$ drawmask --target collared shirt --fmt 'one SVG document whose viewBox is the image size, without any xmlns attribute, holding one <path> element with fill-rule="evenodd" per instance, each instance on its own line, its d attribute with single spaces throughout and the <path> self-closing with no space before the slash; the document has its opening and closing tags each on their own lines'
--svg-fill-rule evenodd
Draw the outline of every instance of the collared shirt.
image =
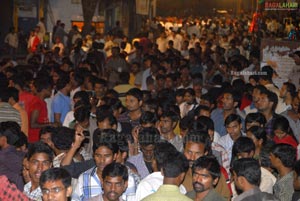
<svg viewBox="0 0 300 201">
<path fill-rule="evenodd" d="M 92 168 L 81 174 L 78 179 L 78 182 L 73 192 L 72 196 L 72 200 L 76 201 L 78 200 L 82 201 L 83 200 L 87 200 L 103 193 L 102 186 L 101 182 L 97 174 L 97 168 L 96 166 Z M 137 186 L 139 182 L 137 179 L 130 170 L 128 167 L 128 186 L 125 192 L 123 193 L 122 198 L 123 199 L 127 201 L 135 201 L 135 194 Z"/>
<path fill-rule="evenodd" d="M 137 168 L 138 172 L 141 177 L 141 179 L 142 179 L 149 175 L 150 173 L 146 165 L 143 157 L 143 153 L 139 153 L 139 154 L 132 156 L 129 157 L 127 161 L 132 163 Z"/>
<path fill-rule="evenodd" d="M 136 201 L 139 201 L 151 194 L 155 193 L 162 184 L 163 186 L 163 178 L 164 178 L 161 172 L 153 172 L 153 173 L 144 178 L 139 184 L 136 191 Z M 182 185 L 181 184 L 179 188 L 181 193 L 184 194 L 186 193 L 186 190 L 184 186 Z"/>
<path fill-rule="evenodd" d="M 87 200 L 90 201 L 104 201 L 103 195 L 102 194 L 97 196 L 96 196 L 89 199 Z M 119 201 L 125 201 L 121 198 L 119 198 Z"/>
<path fill-rule="evenodd" d="M 1 188 L 0 195 L 0 200 L 10 200 L 23 201 L 27 201 L 29 200 L 28 197 L 21 192 L 16 188 L 15 184 L 9 182 L 6 176 L 0 176 L 0 190 Z"/>
<path fill-rule="evenodd" d="M 122 114 L 118 117 L 118 122 L 120 122 L 122 126 L 122 130 L 123 132 L 127 132 L 131 133 L 131 129 L 139 125 L 140 125 L 140 118 L 133 120 L 130 119 L 129 113 L 128 111 Z M 130 127 L 132 128 L 129 128 Z"/>
<path fill-rule="evenodd" d="M 183 141 L 181 137 L 179 135 L 175 134 L 175 137 L 169 140 L 167 140 L 167 141 L 173 145 L 179 152 L 183 152 Z M 166 140 L 163 136 L 161 136 L 161 139 Z"/>
<path fill-rule="evenodd" d="M 31 191 L 32 184 L 33 183 L 29 182 L 24 186 L 24 195 L 25 193 L 27 197 L 35 201 L 42 201 L 42 192 L 40 188 L 41 187 L 36 188 L 35 190 Z"/>
<path fill-rule="evenodd" d="M 281 178 L 280 177 L 274 185 L 273 189 L 274 195 L 282 201 L 288 201 L 292 200 L 292 196 L 294 192 L 293 183 L 293 171 L 291 171 L 291 172 Z"/>
<path fill-rule="evenodd" d="M 221 166 L 223 166 L 226 170 L 229 176 L 230 174 L 230 158 L 228 153 L 223 146 L 216 142 L 212 142 L 211 144 L 211 148 L 213 153 L 216 157 L 218 160 Z M 219 157 L 217 156 L 216 155 L 219 154 L 221 158 L 221 161 L 219 161 Z"/>
<path fill-rule="evenodd" d="M 164 185 L 160 186 L 158 190 L 154 193 L 144 198 L 143 201 L 192 201 L 191 199 L 184 195 L 180 193 L 179 187 L 175 185 L 171 185 L 163 184 Z"/>
</svg>

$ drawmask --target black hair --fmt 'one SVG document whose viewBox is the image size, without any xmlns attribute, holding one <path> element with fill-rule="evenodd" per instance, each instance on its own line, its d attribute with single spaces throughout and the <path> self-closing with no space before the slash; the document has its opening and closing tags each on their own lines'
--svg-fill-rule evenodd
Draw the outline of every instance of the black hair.
<svg viewBox="0 0 300 201">
<path fill-rule="evenodd" d="M 285 167 L 289 168 L 293 168 L 294 164 L 296 160 L 296 149 L 290 145 L 288 144 L 277 144 L 275 145 L 274 145 L 271 151 L 271 152 L 275 157 L 279 158 L 281 162 Z"/>
<path fill-rule="evenodd" d="M 251 139 L 247 137 L 241 136 L 234 142 L 232 149 L 232 158 L 234 159 L 240 153 L 251 153 L 252 151 L 255 152 L 255 145 L 252 139 Z"/>
<path fill-rule="evenodd" d="M 19 102 L 19 92 L 16 88 L 12 87 L 8 87 L 8 89 L 9 97 L 13 98 L 15 102 Z"/>
<path fill-rule="evenodd" d="M 121 72 L 119 75 L 119 77 L 120 83 L 125 84 L 129 83 L 130 75 L 128 72 Z"/>
<path fill-rule="evenodd" d="M 10 97 L 10 96 L 9 92 L 7 88 L 3 88 L 1 89 L 0 98 L 1 102 L 8 102 Z"/>
<path fill-rule="evenodd" d="M 70 79 L 70 78 L 68 74 L 66 73 L 65 73 L 61 75 L 56 84 L 56 89 L 59 90 L 63 89 L 68 83 L 69 85 Z"/>
<path fill-rule="evenodd" d="M 269 102 L 273 102 L 272 108 L 272 112 L 275 112 L 276 106 L 277 108 L 278 100 L 278 96 L 273 92 L 269 90 L 263 90 L 259 92 L 261 93 L 259 94 L 265 94 L 267 97 L 269 101 Z"/>
<path fill-rule="evenodd" d="M 27 155 L 27 159 L 30 160 L 33 155 L 39 153 L 43 153 L 47 155 L 51 163 L 53 160 L 53 158 L 54 154 L 52 150 L 48 145 L 43 142 L 39 142 L 41 141 L 37 142 L 32 144 L 31 143 L 28 149 Z"/>
<path fill-rule="evenodd" d="M 292 95 L 296 93 L 296 87 L 293 83 L 289 82 L 284 82 L 283 85 L 284 85 L 288 88 L 286 89 L 287 91 L 288 92 Z"/>
<path fill-rule="evenodd" d="M 264 128 L 259 126 L 253 126 L 249 128 L 248 131 L 249 132 L 250 132 L 254 135 L 257 140 L 261 140 L 261 139 L 263 140 L 262 144 L 265 145 L 267 142 L 267 136 L 266 132 Z"/>
<path fill-rule="evenodd" d="M 226 94 L 231 94 L 232 98 L 233 98 L 233 102 L 237 102 L 238 103 L 237 106 L 234 107 L 238 107 L 236 108 L 240 107 L 241 101 L 241 97 L 242 97 L 240 92 L 236 90 L 230 89 L 231 88 L 224 90 L 223 94 L 228 93 Z"/>
<path fill-rule="evenodd" d="M 201 156 L 203 157 L 199 157 L 193 164 L 192 169 L 193 174 L 198 169 L 206 169 L 209 173 L 212 176 L 213 180 L 220 177 L 221 175 L 221 171 L 219 163 L 215 157 L 213 156 Z"/>
<path fill-rule="evenodd" d="M 235 160 L 233 163 L 232 169 L 238 177 L 241 176 L 245 178 L 250 184 L 257 186 L 259 186 L 261 179 L 261 173 L 260 166 L 257 160 L 256 160 L 252 158 L 240 158 L 242 159 Z"/>
<path fill-rule="evenodd" d="M 240 125 L 242 122 L 241 117 L 239 115 L 235 114 L 230 114 L 225 120 L 225 127 L 229 125 L 231 123 L 235 121 L 237 121 Z"/>
<path fill-rule="evenodd" d="M 273 132 L 278 129 L 284 132 L 288 135 L 293 136 L 295 138 L 292 130 L 289 123 L 288 119 L 286 117 L 279 115 L 279 116 L 275 118 L 273 125 Z M 297 141 L 296 138 L 295 140 Z"/>
<path fill-rule="evenodd" d="M 183 97 L 185 93 L 185 89 L 181 88 L 182 89 L 177 89 L 175 92 L 175 96 L 182 96 Z"/>
<path fill-rule="evenodd" d="M 168 155 L 167 159 L 165 161 L 162 166 L 162 171 L 164 175 L 164 177 L 169 178 L 175 178 L 179 176 L 181 174 L 187 172 L 187 171 L 189 168 L 189 163 L 186 157 L 180 152 L 176 152 Z"/>
<path fill-rule="evenodd" d="M 208 111 L 210 112 L 210 108 L 208 106 L 204 105 L 200 105 L 196 107 L 194 111 L 195 116 L 199 116 L 201 111 L 201 110 Z"/>
<path fill-rule="evenodd" d="M 158 140 L 159 142 L 160 136 L 159 130 L 154 127 L 148 127 L 146 128 L 142 128 L 139 132 L 138 141 L 139 139 L 139 144 L 142 146 L 155 145 Z"/>
<path fill-rule="evenodd" d="M 74 143 L 75 135 L 75 131 L 76 130 L 65 127 L 59 127 L 58 129 L 57 127 L 57 132 L 53 133 L 51 139 L 52 137 L 52 141 L 55 147 L 60 150 L 68 150 L 71 148 L 73 141 Z"/>
<path fill-rule="evenodd" d="M 37 92 L 41 92 L 43 89 L 47 89 L 51 87 L 52 85 L 52 84 L 49 78 L 44 76 L 42 79 L 42 77 L 34 80 L 34 85 L 37 91 Z"/>
<path fill-rule="evenodd" d="M 19 133 L 18 131 L 18 138 L 19 138 L 14 144 L 15 147 L 18 148 L 22 147 L 24 144 L 27 149 L 28 145 L 28 142 L 27 137 L 24 132 L 20 131 Z"/>
<path fill-rule="evenodd" d="M 169 118 L 173 121 L 171 122 L 177 122 L 180 118 L 178 114 L 175 112 L 170 110 L 168 111 L 163 112 L 161 116 L 159 117 L 162 118 Z"/>
<path fill-rule="evenodd" d="M 258 112 L 254 113 L 250 113 L 246 115 L 245 122 L 245 126 L 248 123 L 252 123 L 257 122 L 264 127 L 266 123 L 266 119 L 264 115 L 262 113 Z"/>
<path fill-rule="evenodd" d="M 300 160 L 297 160 L 295 163 L 294 167 L 294 171 L 296 172 L 298 178 L 300 175 Z"/>
<path fill-rule="evenodd" d="M 142 101 L 143 99 L 143 93 L 140 89 L 136 88 L 133 88 L 129 90 L 128 91 L 126 94 L 128 97 L 129 95 L 134 97 L 138 99 L 138 101 Z"/>
<path fill-rule="evenodd" d="M 87 106 L 82 105 L 74 109 L 74 117 L 77 122 L 82 122 L 86 120 L 89 120 L 90 114 L 90 108 Z"/>
<path fill-rule="evenodd" d="M 57 131 L 58 130 L 54 127 L 50 126 L 46 126 L 46 127 L 41 128 L 39 132 L 39 138 L 41 138 L 41 136 L 47 133 L 50 133 L 52 137 L 53 133 L 56 133 Z"/>
<path fill-rule="evenodd" d="M 119 151 L 119 147 L 118 145 L 116 135 L 117 137 L 117 131 L 112 129 L 103 129 L 105 130 L 96 129 L 93 134 L 93 152 L 95 152 L 99 147 L 104 146 L 111 150 L 114 153 L 112 154 L 117 154 Z"/>
<path fill-rule="evenodd" d="M 150 123 L 155 124 L 157 121 L 158 120 L 156 114 L 152 112 L 148 111 L 144 111 L 146 112 L 143 112 L 140 118 L 140 122 L 141 126 L 143 124 Z"/>
<path fill-rule="evenodd" d="M 105 167 L 102 172 L 102 179 L 105 179 L 107 176 L 112 177 L 122 177 L 122 178 L 125 182 L 128 181 L 128 170 L 126 166 L 119 163 L 117 163 L 113 162 Z"/>
<path fill-rule="evenodd" d="M 117 119 L 112 115 L 114 114 L 109 113 L 105 113 L 103 114 L 98 117 L 97 118 L 97 123 L 99 123 L 107 119 L 109 121 L 109 125 L 111 126 L 116 125 L 118 124 Z"/>
<path fill-rule="evenodd" d="M 66 170 L 62 168 L 50 168 L 50 169 L 43 171 L 40 178 L 40 186 L 43 191 L 43 186 L 46 182 L 50 181 L 54 181 L 61 180 L 65 188 L 70 187 L 71 185 L 72 178 L 69 172 Z"/>
<path fill-rule="evenodd" d="M 208 152 L 208 156 L 211 152 L 211 141 L 209 136 L 208 133 L 198 131 L 194 130 L 189 130 L 186 136 L 184 137 L 183 142 L 184 148 L 185 148 L 187 143 L 189 142 L 198 143 L 204 144 L 205 147 L 204 152 Z"/>
<path fill-rule="evenodd" d="M 183 130 L 186 130 L 190 128 L 193 121 L 193 118 L 189 116 L 186 116 L 182 118 L 179 123 L 179 128 Z"/>
<path fill-rule="evenodd" d="M 80 99 L 80 101 L 82 101 L 85 105 L 89 105 L 90 103 L 89 95 L 87 91 L 79 91 L 75 93 L 73 97 L 73 99 Z"/>
<path fill-rule="evenodd" d="M 171 153 L 176 153 L 177 151 L 177 150 L 172 144 L 167 141 L 161 141 L 157 143 L 156 144 L 154 150 L 154 157 L 156 161 L 157 165 L 157 168 L 160 170 L 165 162 L 165 161 Z"/>
<path fill-rule="evenodd" d="M 214 130 L 214 123 L 212 119 L 208 117 L 204 116 L 199 116 L 196 121 L 193 121 L 192 125 L 192 129 L 197 130 L 206 130 L 208 133 L 208 130 Z"/>
</svg>

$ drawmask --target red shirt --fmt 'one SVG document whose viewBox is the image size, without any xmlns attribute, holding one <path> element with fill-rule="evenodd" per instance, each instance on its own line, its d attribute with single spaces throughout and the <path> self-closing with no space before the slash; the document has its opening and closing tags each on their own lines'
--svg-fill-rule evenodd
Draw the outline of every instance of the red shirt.
<svg viewBox="0 0 300 201">
<path fill-rule="evenodd" d="M 46 102 L 45 101 L 40 99 L 39 97 L 35 96 L 34 100 L 34 104 L 30 105 L 32 106 L 30 109 L 29 117 L 31 117 L 32 112 L 35 110 L 39 111 L 39 115 L 37 121 L 39 123 L 49 123 L 47 108 Z M 39 140 L 39 134 L 40 128 L 31 128 L 30 124 L 29 123 L 29 128 L 28 141 L 31 143 L 33 143 Z M 30 121 L 30 118 L 29 119 Z"/>
<path fill-rule="evenodd" d="M 298 142 L 297 144 L 297 142 L 292 136 L 288 135 L 286 136 L 281 139 L 279 139 L 276 135 L 273 139 L 273 140 L 275 143 L 276 144 L 281 144 L 279 143 L 288 144 L 292 146 L 297 149 Z"/>
</svg>

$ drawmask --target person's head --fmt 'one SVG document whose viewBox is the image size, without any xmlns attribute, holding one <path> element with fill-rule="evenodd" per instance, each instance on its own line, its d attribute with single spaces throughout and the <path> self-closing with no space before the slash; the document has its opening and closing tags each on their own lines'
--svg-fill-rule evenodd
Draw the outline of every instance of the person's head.
<svg viewBox="0 0 300 201">
<path fill-rule="evenodd" d="M 8 122 L 1 122 L 0 125 L 0 148 L 3 149 L 8 147 L 9 146 L 14 146 L 16 142 L 20 139 L 19 134 L 19 132 L 21 132 L 20 128 L 15 129 L 8 125 L 10 123 Z"/>
<path fill-rule="evenodd" d="M 116 118 L 110 113 L 102 113 L 102 115 L 99 115 L 97 118 L 97 122 L 98 128 L 103 130 L 104 129 L 117 129 L 117 123 L 118 123 Z"/>
<path fill-rule="evenodd" d="M 93 89 L 95 92 L 96 97 L 100 98 L 100 97 L 104 96 L 105 92 L 106 94 L 107 86 L 107 81 L 103 79 L 98 78 L 94 78 L 92 84 L 93 82 Z"/>
<path fill-rule="evenodd" d="M 37 142 L 35 143 L 30 145 L 28 149 L 27 156 L 28 169 L 30 178 L 33 186 L 38 187 L 40 178 L 42 173 L 43 172 L 48 169 L 51 168 L 54 154 L 51 148 L 46 144 L 42 142 Z"/>
<path fill-rule="evenodd" d="M 172 132 L 175 128 L 178 122 L 179 118 L 178 114 L 173 111 L 165 111 L 160 117 L 159 123 L 160 131 L 162 134 L 166 134 Z"/>
<path fill-rule="evenodd" d="M 131 88 L 126 94 L 126 100 L 125 105 L 126 103 L 126 108 L 131 112 L 138 110 L 141 108 L 143 101 L 143 93 L 140 89 L 136 88 Z"/>
<path fill-rule="evenodd" d="M 195 110 L 194 112 L 195 116 L 203 116 L 210 117 L 211 113 L 210 108 L 204 105 L 199 105 Z"/>
<path fill-rule="evenodd" d="M 268 90 L 263 90 L 259 92 L 261 93 L 260 94 L 257 106 L 258 111 L 263 113 L 268 112 L 269 112 L 273 113 L 275 110 L 277 106 L 278 100 L 278 98 L 276 94 Z"/>
<path fill-rule="evenodd" d="M 154 150 L 156 142 L 160 139 L 160 134 L 158 130 L 154 127 L 148 127 L 146 128 L 142 128 L 139 132 L 138 138 L 141 150 L 141 151 L 143 154 L 144 160 L 148 162 L 151 162 L 154 156 Z"/>
<path fill-rule="evenodd" d="M 284 99 L 288 96 L 291 96 L 296 93 L 296 86 L 292 83 L 288 82 L 284 82 L 280 90 L 280 97 Z"/>
<path fill-rule="evenodd" d="M 41 141 L 47 144 L 53 149 L 53 146 L 52 135 L 57 132 L 56 128 L 51 126 L 47 126 L 42 128 L 41 128 L 39 133 L 39 137 L 40 141 Z"/>
<path fill-rule="evenodd" d="M 16 88 L 12 87 L 8 87 L 9 98 L 8 102 L 12 105 L 14 105 L 14 104 L 19 102 L 19 92 Z"/>
<path fill-rule="evenodd" d="M 279 137 L 277 138 L 282 139 L 289 135 L 293 136 L 293 132 L 291 128 L 288 119 L 283 116 L 278 116 L 274 121 L 273 126 L 273 130 L 274 136 Z"/>
<path fill-rule="evenodd" d="M 177 150 L 172 144 L 167 141 L 161 141 L 156 143 L 154 151 L 154 158 L 156 162 L 157 168 L 159 170 L 161 170 L 162 167 L 165 162 L 168 158 L 169 154 L 178 152 L 177 151 Z"/>
<path fill-rule="evenodd" d="M 214 188 L 217 184 L 221 174 L 220 167 L 220 166 L 217 160 L 214 156 L 202 156 L 196 160 L 192 167 L 192 172 L 193 176 L 192 179 L 193 183 L 193 187 L 196 193 L 200 193 L 208 191 Z"/>
<path fill-rule="evenodd" d="M 193 121 L 191 125 L 193 130 L 199 130 L 204 131 L 209 134 L 210 140 L 213 141 L 214 139 L 214 123 L 212 119 L 208 117 L 204 116 L 201 116 L 197 117 L 196 121 Z"/>
<path fill-rule="evenodd" d="M 255 145 L 253 141 L 249 138 L 247 137 L 243 137 L 243 136 L 239 138 L 234 142 L 232 149 L 232 160 L 243 158 L 251 158 L 254 156 L 255 150 Z"/>
<path fill-rule="evenodd" d="M 127 189 L 128 183 L 128 171 L 127 167 L 119 163 L 111 163 L 104 168 L 102 172 L 103 190 L 104 191 L 102 196 L 107 200 L 112 201 L 118 201 L 121 196 L 125 191 Z"/>
<path fill-rule="evenodd" d="M 292 169 L 296 160 L 296 149 L 290 145 L 286 144 L 277 144 L 273 146 L 273 147 L 270 154 L 270 158 L 272 166 L 277 169 L 282 168 L 280 167 L 290 168 Z"/>
<path fill-rule="evenodd" d="M 182 89 L 177 89 L 175 93 L 176 100 L 176 104 L 179 105 L 184 102 L 184 97 L 185 89 L 181 88 Z"/>
<path fill-rule="evenodd" d="M 188 104 L 194 104 L 196 102 L 195 97 L 195 93 L 194 89 L 190 88 L 189 88 L 185 90 L 184 97 L 184 101 Z"/>
<path fill-rule="evenodd" d="M 201 97 L 201 99 L 199 105 L 203 105 L 208 107 L 212 110 L 215 106 L 215 102 L 212 94 L 206 93 L 207 94 L 203 94 Z"/>
<path fill-rule="evenodd" d="M 264 128 L 259 126 L 254 126 L 250 127 L 247 131 L 246 134 L 248 138 L 252 139 L 253 142 L 256 148 L 260 148 L 264 145 L 266 144 L 267 140 L 267 135 Z"/>
<path fill-rule="evenodd" d="M 300 189 L 300 160 L 299 160 L 295 162 L 294 169 L 294 180 L 293 184 L 294 188 L 295 191 L 299 191 Z"/>
<path fill-rule="evenodd" d="M 62 168 L 51 168 L 43 172 L 40 178 L 40 185 L 42 193 L 42 197 L 44 201 L 67 201 L 69 196 L 71 196 L 72 192 L 72 188 L 71 183 L 72 179 L 71 176 L 68 171 Z"/>
<path fill-rule="evenodd" d="M 56 88 L 58 90 L 67 89 L 67 91 L 70 91 L 71 90 L 71 86 L 70 79 L 69 75 L 65 74 L 62 74 L 58 80 L 57 79 Z"/>
<path fill-rule="evenodd" d="M 168 157 L 163 164 L 161 170 L 162 174 L 164 177 L 164 184 L 168 179 L 168 184 L 173 184 L 179 186 L 182 182 L 184 179 L 185 175 L 188 170 L 189 166 L 189 163 L 186 157 L 180 152 L 176 152 L 174 153 L 170 153 Z"/>
<path fill-rule="evenodd" d="M 110 129 L 101 130 L 97 129 L 94 133 L 93 138 L 93 144 L 94 158 L 97 168 L 101 171 L 103 171 L 104 167 L 109 164 L 110 164 L 115 161 L 119 152 L 119 147 L 117 143 L 116 137 L 117 135 L 117 131 Z"/>
<path fill-rule="evenodd" d="M 239 115 L 235 114 L 230 114 L 225 120 L 225 125 L 227 133 L 229 134 L 233 141 L 236 141 L 241 135 L 242 128 L 242 124 L 241 117 Z"/>
<path fill-rule="evenodd" d="M 193 164 L 199 157 L 206 155 L 209 155 L 211 152 L 211 142 L 208 134 L 203 132 L 200 133 L 200 132 L 194 130 L 190 130 L 183 140 L 184 150 L 184 154 L 188 160 L 191 168 Z"/>
<path fill-rule="evenodd" d="M 236 189 L 243 192 L 246 188 L 253 187 L 251 188 L 257 187 L 260 185 L 261 179 L 261 171 L 260 166 L 258 161 L 252 158 L 242 158 L 233 162 L 232 170 L 233 174 L 234 182 Z"/>
<path fill-rule="evenodd" d="M 150 127 L 155 126 L 155 125 L 157 121 L 157 117 L 155 113 L 154 112 L 147 111 L 143 112 L 143 113 L 140 118 L 140 125 L 143 127 Z"/>
<path fill-rule="evenodd" d="M 240 95 L 237 91 L 229 90 L 225 90 L 223 94 L 222 102 L 223 104 L 223 109 L 226 110 L 233 110 L 235 108 L 239 107 L 240 103 L 241 96 Z"/>
<path fill-rule="evenodd" d="M 75 130 L 65 127 L 58 127 L 55 133 L 52 134 L 52 140 L 55 148 L 62 151 L 66 151 L 70 149 L 75 138 Z"/>
<path fill-rule="evenodd" d="M 193 120 L 193 118 L 189 116 L 186 116 L 182 118 L 179 123 L 180 132 L 180 136 L 183 138 L 185 137 L 188 131 Z"/>
<path fill-rule="evenodd" d="M 49 98 L 51 96 L 52 90 L 52 83 L 50 81 L 50 77 L 49 79 L 47 78 L 38 78 L 40 79 L 35 79 L 33 84 L 35 88 L 37 93 L 42 95 L 45 98 Z"/>
<path fill-rule="evenodd" d="M 263 91 L 267 90 L 265 86 L 261 85 L 257 85 L 253 88 L 252 95 L 252 102 L 253 102 L 255 107 L 258 108 L 260 96 L 261 91 Z"/>
<path fill-rule="evenodd" d="M 271 66 L 265 66 L 263 67 L 262 67 L 261 71 L 262 75 L 259 76 L 259 83 L 263 85 L 265 85 L 269 83 L 272 83 L 272 79 L 275 72 Z"/>
<path fill-rule="evenodd" d="M 253 125 L 254 126 L 264 127 L 266 123 L 266 119 L 264 115 L 261 113 L 257 112 L 255 113 L 251 113 L 247 114 L 246 118 L 245 119 L 245 123 L 246 131 L 250 129 Z"/>
</svg>

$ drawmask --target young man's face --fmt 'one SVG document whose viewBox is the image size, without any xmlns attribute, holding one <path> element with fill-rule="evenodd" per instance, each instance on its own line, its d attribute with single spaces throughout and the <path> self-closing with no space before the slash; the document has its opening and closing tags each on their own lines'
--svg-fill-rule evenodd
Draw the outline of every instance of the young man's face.
<svg viewBox="0 0 300 201">
<path fill-rule="evenodd" d="M 260 112 L 263 112 L 268 110 L 272 108 L 272 105 L 273 103 L 269 101 L 269 100 L 266 94 L 261 94 L 259 98 L 257 107 Z"/>
<path fill-rule="evenodd" d="M 54 145 L 52 141 L 52 136 L 51 138 L 52 134 L 48 132 L 43 134 L 42 134 L 40 138 L 40 142 L 41 141 L 47 144 L 52 148 L 54 147 Z"/>
<path fill-rule="evenodd" d="M 207 191 L 214 188 L 214 185 L 216 185 L 218 181 L 218 178 L 214 179 L 213 179 L 211 175 L 207 169 L 204 169 L 196 168 L 194 172 L 193 173 L 193 178 L 192 176 L 193 183 L 193 187 L 196 193 L 201 193 Z"/>
<path fill-rule="evenodd" d="M 68 199 L 68 197 L 70 197 L 72 193 L 72 187 L 70 186 L 66 188 L 61 180 L 56 180 L 54 181 L 48 181 L 44 183 L 41 187 L 41 188 L 43 195 L 42 194 L 43 201 L 67 201 Z"/>
<path fill-rule="evenodd" d="M 106 166 L 116 160 L 116 155 L 118 154 L 113 154 L 113 151 L 107 147 L 105 146 L 100 146 L 96 151 L 95 149 L 94 158 L 95 162 L 97 167 L 98 168 L 102 171 L 105 167 Z"/>
<path fill-rule="evenodd" d="M 125 101 L 126 107 L 129 111 L 134 111 L 138 110 L 141 106 L 141 104 L 142 106 L 141 101 L 139 101 L 136 97 L 129 95 L 127 95 L 126 98 L 126 103 Z"/>
<path fill-rule="evenodd" d="M 184 154 L 188 160 L 191 168 L 195 160 L 199 159 L 198 158 L 207 154 L 205 151 L 205 145 L 202 143 L 197 143 L 190 141 L 188 141 L 185 146 L 184 150 Z"/>
<path fill-rule="evenodd" d="M 43 171 L 50 169 L 52 165 L 52 162 L 49 157 L 46 153 L 36 153 L 32 155 L 32 156 L 28 161 L 29 175 L 31 179 L 32 183 L 38 184 L 39 182 L 40 177 Z"/>
<path fill-rule="evenodd" d="M 231 94 L 227 93 L 226 92 L 223 96 L 222 100 L 223 104 L 223 109 L 226 110 L 230 110 L 234 108 L 235 107 L 233 98 Z"/>
<path fill-rule="evenodd" d="M 235 141 L 241 136 L 242 124 L 241 125 L 238 121 L 234 121 L 232 122 L 227 125 L 226 126 L 226 130 L 228 134 L 229 134 L 233 141 Z"/>
<path fill-rule="evenodd" d="M 121 176 L 114 177 L 106 176 L 103 180 L 103 190 L 104 192 L 102 196 L 107 200 L 112 201 L 118 201 L 120 196 L 121 196 L 126 189 L 128 184 L 126 180 L 126 183 Z"/>
<path fill-rule="evenodd" d="M 171 118 L 169 117 L 161 117 L 160 120 L 159 125 L 161 133 L 164 134 L 168 133 L 173 131 L 173 122 Z"/>
<path fill-rule="evenodd" d="M 141 150 L 143 154 L 144 160 L 148 162 L 151 162 L 153 159 L 154 155 L 154 151 L 155 145 L 151 144 L 149 145 L 147 145 L 141 146 Z"/>
</svg>

